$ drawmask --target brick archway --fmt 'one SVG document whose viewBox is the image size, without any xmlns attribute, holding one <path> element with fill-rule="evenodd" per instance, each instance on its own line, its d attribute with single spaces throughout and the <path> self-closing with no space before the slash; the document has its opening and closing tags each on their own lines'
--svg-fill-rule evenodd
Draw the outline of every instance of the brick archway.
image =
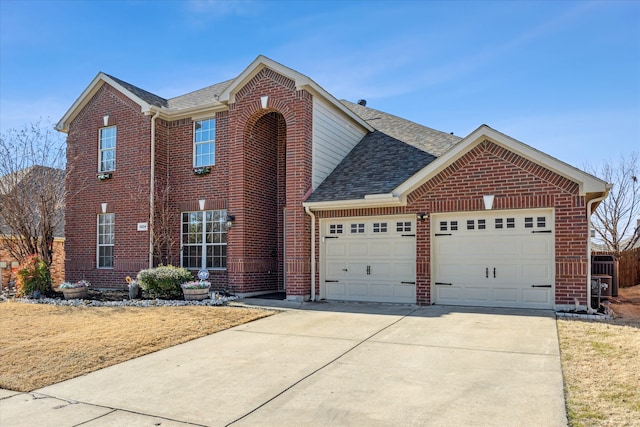
<svg viewBox="0 0 640 427">
<path fill-rule="evenodd" d="M 255 113 L 248 121 L 243 134 L 244 146 L 243 158 L 245 218 L 244 231 L 245 239 L 244 256 L 245 260 L 253 260 L 251 267 L 245 262 L 244 273 L 250 273 L 253 291 L 285 290 L 284 251 L 284 210 L 286 203 L 286 123 L 283 115 L 275 110 L 262 110 Z"/>
<path fill-rule="evenodd" d="M 263 293 L 280 289 L 286 285 L 287 298 L 297 300 L 307 299 L 310 294 L 310 219 L 305 213 L 301 202 L 311 186 L 312 166 L 312 145 L 313 99 L 310 93 L 296 89 L 294 82 L 264 69 L 235 94 L 235 102 L 229 106 L 228 120 L 229 148 L 229 187 L 228 213 L 236 215 L 236 221 L 228 236 L 228 274 L 230 288 L 241 294 Z"/>
</svg>

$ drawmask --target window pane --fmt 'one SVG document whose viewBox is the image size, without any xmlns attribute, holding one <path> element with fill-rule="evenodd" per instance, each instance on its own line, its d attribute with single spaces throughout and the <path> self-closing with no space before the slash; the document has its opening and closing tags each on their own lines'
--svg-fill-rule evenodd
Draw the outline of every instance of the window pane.
<svg viewBox="0 0 640 427">
<path fill-rule="evenodd" d="M 208 119 L 195 122 L 194 141 L 194 166 L 199 167 L 213 165 L 215 164 L 215 119 Z"/>
<path fill-rule="evenodd" d="M 115 231 L 114 222 L 115 214 L 111 213 L 109 214 L 102 214 L 98 215 L 97 234 L 97 263 L 98 268 L 113 268 L 114 250 L 114 239 Z"/>
<path fill-rule="evenodd" d="M 115 170 L 115 160 L 116 138 L 116 126 L 105 128 L 99 130 L 99 152 L 100 161 L 99 168 L 100 172 Z"/>
<path fill-rule="evenodd" d="M 183 224 L 182 231 L 183 255 L 182 264 L 185 268 L 198 269 L 203 267 L 208 268 L 226 268 L 226 227 L 221 226 L 226 217 L 226 210 L 214 210 L 201 212 L 203 211 L 184 213 L 182 214 Z M 188 219 L 188 223 L 184 222 Z"/>
<path fill-rule="evenodd" d="M 215 139 L 215 119 L 206 119 L 208 120 L 196 121 L 195 126 L 195 142 L 214 141 Z"/>
</svg>

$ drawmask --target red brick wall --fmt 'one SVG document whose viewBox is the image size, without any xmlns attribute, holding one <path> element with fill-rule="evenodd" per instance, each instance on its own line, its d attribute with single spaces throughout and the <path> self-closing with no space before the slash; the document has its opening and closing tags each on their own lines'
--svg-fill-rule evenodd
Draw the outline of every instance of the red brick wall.
<svg viewBox="0 0 640 427">
<path fill-rule="evenodd" d="M 180 263 L 180 212 L 199 210 L 198 200 L 205 199 L 205 209 L 225 209 L 237 218 L 228 235 L 228 270 L 213 271 L 211 279 L 215 287 L 247 292 L 276 289 L 286 280 L 289 294 L 301 298 L 309 295 L 310 222 L 300 203 L 311 185 L 312 123 L 312 96 L 307 92 L 297 90 L 293 81 L 268 69 L 263 69 L 237 93 L 228 111 L 216 113 L 216 163 L 209 174 L 198 176 L 193 173 L 193 120 L 189 118 L 171 121 L 156 119 L 155 183 L 156 205 L 154 220 L 157 230 L 164 221 L 168 221 L 171 237 L 169 244 L 155 254 L 155 263 L 164 262 Z M 149 232 L 136 232 L 136 223 L 149 221 L 150 161 L 151 118 L 141 113 L 138 105 L 105 83 L 70 124 L 68 139 L 68 166 L 70 174 L 67 187 L 71 194 L 67 204 L 67 255 L 66 266 L 69 280 L 85 278 L 98 286 L 124 286 L 124 278 L 148 266 Z M 107 212 L 115 212 L 115 265 L 113 269 L 96 270 L 96 217 L 103 203 L 107 203 Z M 97 181 L 98 157 L 98 132 L 104 115 L 109 115 L 109 125 L 117 125 L 116 170 L 110 180 Z M 260 96 L 269 96 L 267 108 L 261 107 Z M 287 239 L 285 255 L 283 238 L 285 226 Z M 283 223 L 283 210 L 288 221 Z"/>
<path fill-rule="evenodd" d="M 503 148 L 487 141 L 475 147 L 411 194 L 406 207 L 392 208 L 318 212 L 318 218 L 375 215 L 388 215 L 423 212 L 432 213 L 468 211 L 479 211 L 484 209 L 482 195 L 495 194 L 493 210 L 544 208 L 555 208 L 556 304 L 574 304 L 574 298 L 578 298 L 582 304 L 586 304 L 586 250 L 587 228 L 584 197 L 578 195 L 579 189 L 577 184 Z M 417 302 L 422 305 L 431 303 L 430 286 L 430 221 L 418 222 L 417 239 Z M 316 249 L 319 255 L 319 245 Z"/>
<path fill-rule="evenodd" d="M 139 270 L 148 266 L 148 232 L 136 232 L 137 222 L 149 222 L 150 121 L 150 117 L 142 114 L 138 105 L 105 83 L 70 125 L 68 136 L 67 165 L 68 169 L 66 211 L 66 279 L 75 281 L 84 278 L 99 287 L 122 287 L 126 276 L 136 274 Z M 115 212 L 115 257 L 113 269 L 96 269 L 96 234 L 97 214 L 101 212 L 101 203 L 107 203 L 107 212 Z M 117 125 L 116 160 L 116 169 L 111 179 L 100 181 L 96 178 L 98 171 L 98 146 L 99 130 L 103 125 L 103 115 L 109 115 L 108 126 Z"/>
<path fill-rule="evenodd" d="M 169 185 L 170 197 L 168 202 L 171 227 L 173 231 L 172 240 L 174 244 L 169 258 L 176 265 L 181 265 L 180 243 L 181 239 L 181 212 L 200 211 L 199 200 L 205 200 L 205 210 L 214 210 L 227 209 L 228 180 L 229 172 L 228 162 L 229 144 L 227 128 L 228 117 L 227 112 L 210 115 L 216 118 L 216 140 L 215 165 L 210 167 L 210 173 L 205 175 L 194 175 L 193 170 L 193 155 L 194 121 L 190 119 L 184 119 L 168 122 L 168 141 L 165 148 L 166 168 L 166 179 Z M 210 270 L 210 280 L 215 290 L 227 289 L 228 281 L 226 270 Z"/>
</svg>

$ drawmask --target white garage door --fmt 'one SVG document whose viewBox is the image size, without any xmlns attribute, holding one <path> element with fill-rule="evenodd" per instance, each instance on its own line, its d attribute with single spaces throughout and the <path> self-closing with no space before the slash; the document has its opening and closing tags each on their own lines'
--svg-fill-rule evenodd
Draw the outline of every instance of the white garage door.
<svg viewBox="0 0 640 427">
<path fill-rule="evenodd" d="M 469 214 L 432 215 L 431 221 L 434 262 L 432 293 L 434 302 L 439 304 L 507 307 L 540 308 L 554 308 L 554 243 L 553 212 L 549 209 L 528 211 L 491 211 Z"/>
<path fill-rule="evenodd" d="M 322 242 L 321 297 L 331 300 L 405 303 L 416 303 L 415 271 L 416 259 L 415 219 L 410 217 L 384 218 L 372 219 L 366 218 L 352 218 L 336 220 L 327 220 L 322 223 Z"/>
</svg>

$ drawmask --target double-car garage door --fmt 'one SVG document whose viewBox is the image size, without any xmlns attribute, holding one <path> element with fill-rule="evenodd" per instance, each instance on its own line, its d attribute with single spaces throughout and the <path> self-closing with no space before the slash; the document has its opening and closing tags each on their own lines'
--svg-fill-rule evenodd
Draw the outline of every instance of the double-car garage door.
<svg viewBox="0 0 640 427">
<path fill-rule="evenodd" d="M 552 308 L 554 301 L 554 245 L 553 214 L 552 210 L 529 210 L 525 211 L 488 211 L 468 213 L 431 215 L 431 301 L 437 304 L 535 308 Z M 326 220 L 321 224 L 322 238 L 321 297 L 332 300 L 405 303 L 416 303 L 416 217 L 379 217 L 375 218 L 349 218 L 337 220 Z"/>
</svg>

